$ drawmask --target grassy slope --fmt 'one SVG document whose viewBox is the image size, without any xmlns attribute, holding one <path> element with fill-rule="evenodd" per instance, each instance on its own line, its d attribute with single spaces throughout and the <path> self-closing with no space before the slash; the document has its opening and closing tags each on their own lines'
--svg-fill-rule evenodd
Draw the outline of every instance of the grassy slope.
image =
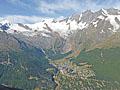
<svg viewBox="0 0 120 90">
<path fill-rule="evenodd" d="M 54 89 L 55 85 L 55 84 L 52 80 L 52 74 L 50 74 L 50 73 L 46 71 L 46 69 L 51 68 L 53 68 L 49 63 L 47 59 L 46 59 L 44 55 L 41 51 L 41 50 L 33 48 L 32 49 L 28 49 L 17 52 L 13 51 L 5 52 L 0 52 L 0 59 L 1 57 L 0 62 L 3 62 L 5 63 L 4 64 L 0 64 L 0 84 L 4 84 L 9 86 L 12 87 L 20 88 L 26 90 L 34 90 L 34 88 L 38 87 L 38 88 L 50 90 Z M 9 58 L 10 64 L 6 63 L 4 61 L 8 62 L 8 56 L 9 54 Z"/>
<path fill-rule="evenodd" d="M 56 88 L 56 90 L 91 90 L 120 90 L 120 80 L 119 76 L 120 72 L 118 71 L 120 68 L 119 63 L 120 65 L 120 59 L 119 61 L 120 55 L 119 56 L 120 48 L 112 48 L 110 49 L 96 49 L 92 51 L 87 52 L 83 51 L 82 51 L 78 57 L 74 58 L 74 56 L 71 60 L 71 56 L 69 59 L 68 57 L 63 59 L 52 61 L 53 65 L 55 65 L 59 70 L 59 72 L 54 77 L 55 80 L 58 85 Z M 64 72 L 60 71 L 63 70 L 64 70 Z M 59 69 L 62 68 L 64 69 Z M 95 77 L 94 75 L 95 72 Z"/>
<path fill-rule="evenodd" d="M 80 55 L 76 58 L 71 61 L 73 61 L 77 63 L 80 62 L 88 62 L 88 63 L 93 65 L 93 68 L 98 78 L 113 81 L 119 81 L 120 83 L 120 76 L 119 78 L 120 72 L 119 73 L 120 67 L 120 48 L 112 48 L 108 49 L 95 49 L 91 51 L 87 51 L 89 52 L 82 51 Z"/>
</svg>

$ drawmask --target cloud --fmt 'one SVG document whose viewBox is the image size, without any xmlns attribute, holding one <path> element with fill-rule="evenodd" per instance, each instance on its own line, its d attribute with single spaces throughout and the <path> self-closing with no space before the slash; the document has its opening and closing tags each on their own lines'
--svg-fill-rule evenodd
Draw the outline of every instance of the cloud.
<svg viewBox="0 0 120 90">
<path fill-rule="evenodd" d="M 3 18 L 8 20 L 14 23 L 35 23 L 40 21 L 44 18 L 37 16 L 29 16 L 15 15 L 10 15 L 3 17 Z"/>
<path fill-rule="evenodd" d="M 0 16 L 0 19 L 5 19 L 13 23 L 24 23 L 24 24 L 28 24 L 28 23 L 36 23 L 45 20 L 45 19 L 50 19 L 49 17 L 40 17 L 40 16 L 22 16 L 22 15 L 8 15 L 8 16 L 5 16 L 1 18 Z M 57 20 L 60 20 L 66 17 L 60 16 L 60 17 L 56 18 Z M 52 18 L 51 19 L 52 19 Z"/>
<path fill-rule="evenodd" d="M 21 2 L 20 0 L 7 0 L 7 1 L 12 3 Z"/>
<path fill-rule="evenodd" d="M 62 0 L 58 0 L 50 3 L 45 1 L 40 1 L 38 5 L 37 9 L 43 13 L 47 14 L 45 13 L 50 14 L 57 14 L 57 12 L 65 10 L 70 10 L 77 11 L 78 10 L 80 6 L 80 2 L 77 0 L 64 0 L 60 1 Z"/>
<path fill-rule="evenodd" d="M 12 4 L 16 5 L 16 6 L 18 5 L 20 9 L 21 8 L 25 8 L 20 10 L 25 10 L 29 12 L 26 12 L 22 11 L 25 13 L 29 13 L 31 15 L 33 15 L 33 13 L 36 14 L 37 12 L 37 15 L 44 15 L 50 17 L 66 16 L 70 15 L 76 12 L 82 12 L 86 10 L 90 9 L 95 11 L 100 9 L 103 8 L 110 8 L 112 7 L 120 9 L 120 0 L 108 0 L 110 1 L 106 0 L 6 0 Z M 15 7 L 17 8 L 19 8 L 17 7 Z M 25 14 L 27 15 L 29 15 L 27 14 Z M 30 3 L 27 3 L 28 2 Z"/>
<path fill-rule="evenodd" d="M 88 9 L 97 10 L 101 9 L 102 8 L 112 8 L 110 7 L 119 8 L 120 6 L 119 7 L 120 3 L 120 0 L 108 0 L 110 1 L 106 0 L 53 0 L 50 2 L 45 1 L 47 0 L 42 0 L 39 2 L 37 2 L 38 4 L 37 10 L 41 11 L 42 13 L 49 14 L 57 14 L 61 11 L 74 11 L 72 12 L 76 11 L 74 12 L 84 11 Z"/>
<path fill-rule="evenodd" d="M 31 8 L 29 4 L 23 2 L 23 0 L 8 0 L 6 1 L 12 4 L 16 5 L 20 6 L 19 5 L 23 7 L 21 8 Z"/>
<path fill-rule="evenodd" d="M 94 10 L 98 10 L 102 8 L 115 8 L 120 9 L 118 6 L 120 5 L 120 0 L 108 0 L 110 1 L 106 0 L 86 0 L 85 4 L 85 8 L 83 8 L 84 10 L 89 9 Z"/>
</svg>

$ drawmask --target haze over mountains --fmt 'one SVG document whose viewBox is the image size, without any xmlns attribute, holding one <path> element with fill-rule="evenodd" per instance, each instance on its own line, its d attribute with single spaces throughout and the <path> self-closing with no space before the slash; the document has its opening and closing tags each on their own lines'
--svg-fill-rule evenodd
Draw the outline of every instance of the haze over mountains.
<svg viewBox="0 0 120 90">
<path fill-rule="evenodd" d="M 52 19 L 54 18 L 42 19 L 40 22 L 32 24 L 14 23 L 10 21 L 4 19 L 0 20 L 0 72 L 1 70 L 0 77 L 0 84 L 5 85 L 11 87 L 20 88 L 26 90 L 37 90 L 41 89 L 46 90 L 79 90 L 80 87 L 83 90 L 120 90 L 120 79 L 117 80 L 116 78 L 119 73 L 113 71 L 119 67 L 115 67 L 119 64 L 120 36 L 120 10 L 112 8 L 109 9 L 101 9 L 98 11 L 94 12 L 90 10 L 84 11 L 86 12 L 74 14 L 67 18 L 61 19 Z M 109 65 L 115 61 L 111 59 L 117 60 L 113 67 Z M 74 84 L 72 82 L 68 83 L 72 77 Z M 70 89 L 72 85 L 75 88 Z M 105 68 L 105 72 L 101 66 Z M 108 67 L 109 69 L 108 74 L 107 71 Z M 109 57 L 114 56 L 111 58 Z"/>
</svg>

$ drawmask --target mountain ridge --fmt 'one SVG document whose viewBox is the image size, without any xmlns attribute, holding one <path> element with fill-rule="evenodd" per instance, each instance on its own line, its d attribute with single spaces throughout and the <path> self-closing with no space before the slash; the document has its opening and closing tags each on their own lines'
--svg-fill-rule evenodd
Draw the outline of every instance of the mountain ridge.
<svg viewBox="0 0 120 90">
<path fill-rule="evenodd" d="M 90 10 L 88 10 L 82 13 L 78 13 L 64 19 L 60 20 L 50 19 L 46 19 L 34 24 L 12 23 L 6 20 L 1 22 L 0 23 L 0 69 L 1 71 L 0 84 L 8 85 L 10 87 L 14 87 L 21 88 L 27 90 L 34 90 L 38 89 L 49 90 L 55 90 L 56 88 L 67 89 L 67 88 L 71 89 L 71 86 L 78 90 L 79 83 L 82 90 L 87 90 L 88 87 L 91 90 L 99 89 L 104 90 L 114 88 L 119 90 L 119 83 L 116 79 L 109 69 L 114 70 L 118 67 L 115 66 L 119 64 L 120 37 L 120 10 L 111 8 L 109 9 L 103 9 L 94 12 Z M 117 81 L 108 80 L 104 80 L 104 76 L 101 80 L 95 75 L 97 70 L 97 75 L 101 78 L 98 74 L 108 77 L 114 78 Z M 105 70 L 109 70 L 110 75 L 113 75 L 113 76 L 109 76 L 103 69 L 102 65 L 104 64 Z M 111 63 L 113 63 L 115 67 L 110 67 Z M 67 83 L 72 80 L 77 83 L 73 84 L 73 82 Z M 116 55 L 113 54 L 116 50 Z M 120 74 L 117 71 L 116 75 Z M 71 76 L 78 76 L 76 78 Z M 116 62 L 114 63 L 114 60 L 115 58 Z M 93 84 L 89 84 L 93 82 Z M 94 67 L 101 67 L 97 68 Z"/>
</svg>

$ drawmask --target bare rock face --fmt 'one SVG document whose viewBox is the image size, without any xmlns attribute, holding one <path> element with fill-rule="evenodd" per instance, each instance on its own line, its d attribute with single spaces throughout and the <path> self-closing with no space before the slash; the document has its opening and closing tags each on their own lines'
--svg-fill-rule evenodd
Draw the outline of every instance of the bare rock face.
<svg viewBox="0 0 120 90">
<path fill-rule="evenodd" d="M 20 45 L 19 44 L 18 40 L 11 35 L 8 35 L 8 34 L 4 32 L 0 32 L 0 50 L 2 51 L 6 50 L 4 51 L 15 50 L 19 50 Z"/>
<path fill-rule="evenodd" d="M 67 41 L 67 43 L 65 47 L 70 46 L 72 46 L 71 50 L 82 50 L 84 49 L 89 50 L 91 48 L 95 48 L 93 47 L 97 45 L 98 44 L 103 43 L 103 42 L 117 33 L 119 33 L 120 32 L 119 15 L 119 10 L 115 9 L 101 9 L 100 11 L 94 12 L 94 13 L 89 10 L 83 13 L 82 12 L 82 16 L 80 22 L 83 21 L 81 22 L 85 22 L 89 25 L 87 27 L 83 29 L 79 29 L 74 32 L 74 33 L 69 35 L 66 41 Z M 117 42 L 120 42 L 117 40 L 116 38 Z M 114 42 L 113 44 L 115 44 Z M 114 23 L 116 24 L 113 24 Z"/>
</svg>

